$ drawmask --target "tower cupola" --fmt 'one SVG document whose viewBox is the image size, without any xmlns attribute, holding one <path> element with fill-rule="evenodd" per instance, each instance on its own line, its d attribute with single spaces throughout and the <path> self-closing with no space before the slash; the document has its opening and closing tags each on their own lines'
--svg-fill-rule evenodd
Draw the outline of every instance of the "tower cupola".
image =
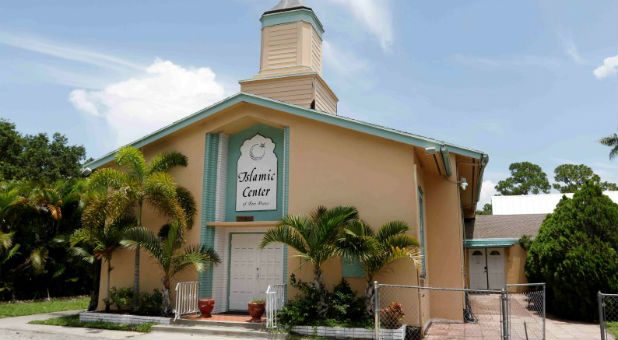
<svg viewBox="0 0 618 340">
<path fill-rule="evenodd" d="M 241 91 L 255 94 L 330 113 L 336 114 L 338 99 L 321 77 L 322 67 L 322 38 L 324 31 L 322 24 L 312 9 L 304 5 L 301 0 L 281 0 L 276 6 L 262 14 L 260 20 L 262 28 L 261 37 L 260 72 L 251 79 L 240 81 Z"/>
</svg>

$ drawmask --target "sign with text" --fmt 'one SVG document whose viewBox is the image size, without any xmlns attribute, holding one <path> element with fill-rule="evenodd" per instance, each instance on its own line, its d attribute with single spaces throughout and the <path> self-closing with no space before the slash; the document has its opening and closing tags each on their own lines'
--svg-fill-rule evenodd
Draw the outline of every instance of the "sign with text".
<svg viewBox="0 0 618 340">
<path fill-rule="evenodd" d="M 245 141 L 240 148 L 240 156 L 237 163 L 236 211 L 252 211 L 277 210 L 277 157 L 274 152 L 275 145 L 271 139 L 257 134 L 253 137 Z"/>
</svg>

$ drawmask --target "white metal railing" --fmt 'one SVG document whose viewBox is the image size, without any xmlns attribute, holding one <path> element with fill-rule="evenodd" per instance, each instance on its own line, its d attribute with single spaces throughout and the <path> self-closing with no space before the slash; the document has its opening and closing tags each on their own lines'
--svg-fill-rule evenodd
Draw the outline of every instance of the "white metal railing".
<svg viewBox="0 0 618 340">
<path fill-rule="evenodd" d="M 282 309 L 285 303 L 286 284 L 276 284 L 272 285 L 269 285 L 266 291 L 266 328 L 277 328 L 276 313 Z"/>
<path fill-rule="evenodd" d="M 174 321 L 178 319 L 183 315 L 188 314 L 193 314 L 199 312 L 198 303 L 198 281 L 192 281 L 188 282 L 177 282 L 175 289 L 175 296 L 176 294 L 174 313 Z"/>
</svg>

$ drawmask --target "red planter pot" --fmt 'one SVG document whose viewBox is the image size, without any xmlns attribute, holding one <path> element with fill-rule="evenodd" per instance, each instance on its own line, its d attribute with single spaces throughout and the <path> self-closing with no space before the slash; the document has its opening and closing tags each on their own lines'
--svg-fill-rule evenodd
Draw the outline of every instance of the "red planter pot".
<svg viewBox="0 0 618 340">
<path fill-rule="evenodd" d="M 198 300 L 198 307 L 203 317 L 208 318 L 210 318 L 215 305 L 215 300 L 212 298 L 204 298 Z"/>
<path fill-rule="evenodd" d="M 248 306 L 248 310 L 251 317 L 251 322 L 261 322 L 262 315 L 264 314 L 265 310 L 265 304 L 266 303 L 263 302 L 259 303 L 249 303 Z"/>
</svg>

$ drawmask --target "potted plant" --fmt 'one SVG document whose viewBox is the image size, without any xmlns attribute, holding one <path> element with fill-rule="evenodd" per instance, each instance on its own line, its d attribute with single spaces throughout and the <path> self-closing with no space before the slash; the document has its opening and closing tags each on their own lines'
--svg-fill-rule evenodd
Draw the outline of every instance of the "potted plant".
<svg viewBox="0 0 618 340">
<path fill-rule="evenodd" d="M 202 317 L 206 318 L 210 318 L 215 305 L 215 299 L 213 298 L 201 298 L 203 299 L 198 299 L 198 307 L 202 315 Z"/>
<path fill-rule="evenodd" d="M 248 304 L 248 311 L 251 317 L 251 322 L 261 322 L 262 315 L 264 314 L 265 310 L 265 299 L 263 298 L 255 298 L 250 302 Z"/>
</svg>

